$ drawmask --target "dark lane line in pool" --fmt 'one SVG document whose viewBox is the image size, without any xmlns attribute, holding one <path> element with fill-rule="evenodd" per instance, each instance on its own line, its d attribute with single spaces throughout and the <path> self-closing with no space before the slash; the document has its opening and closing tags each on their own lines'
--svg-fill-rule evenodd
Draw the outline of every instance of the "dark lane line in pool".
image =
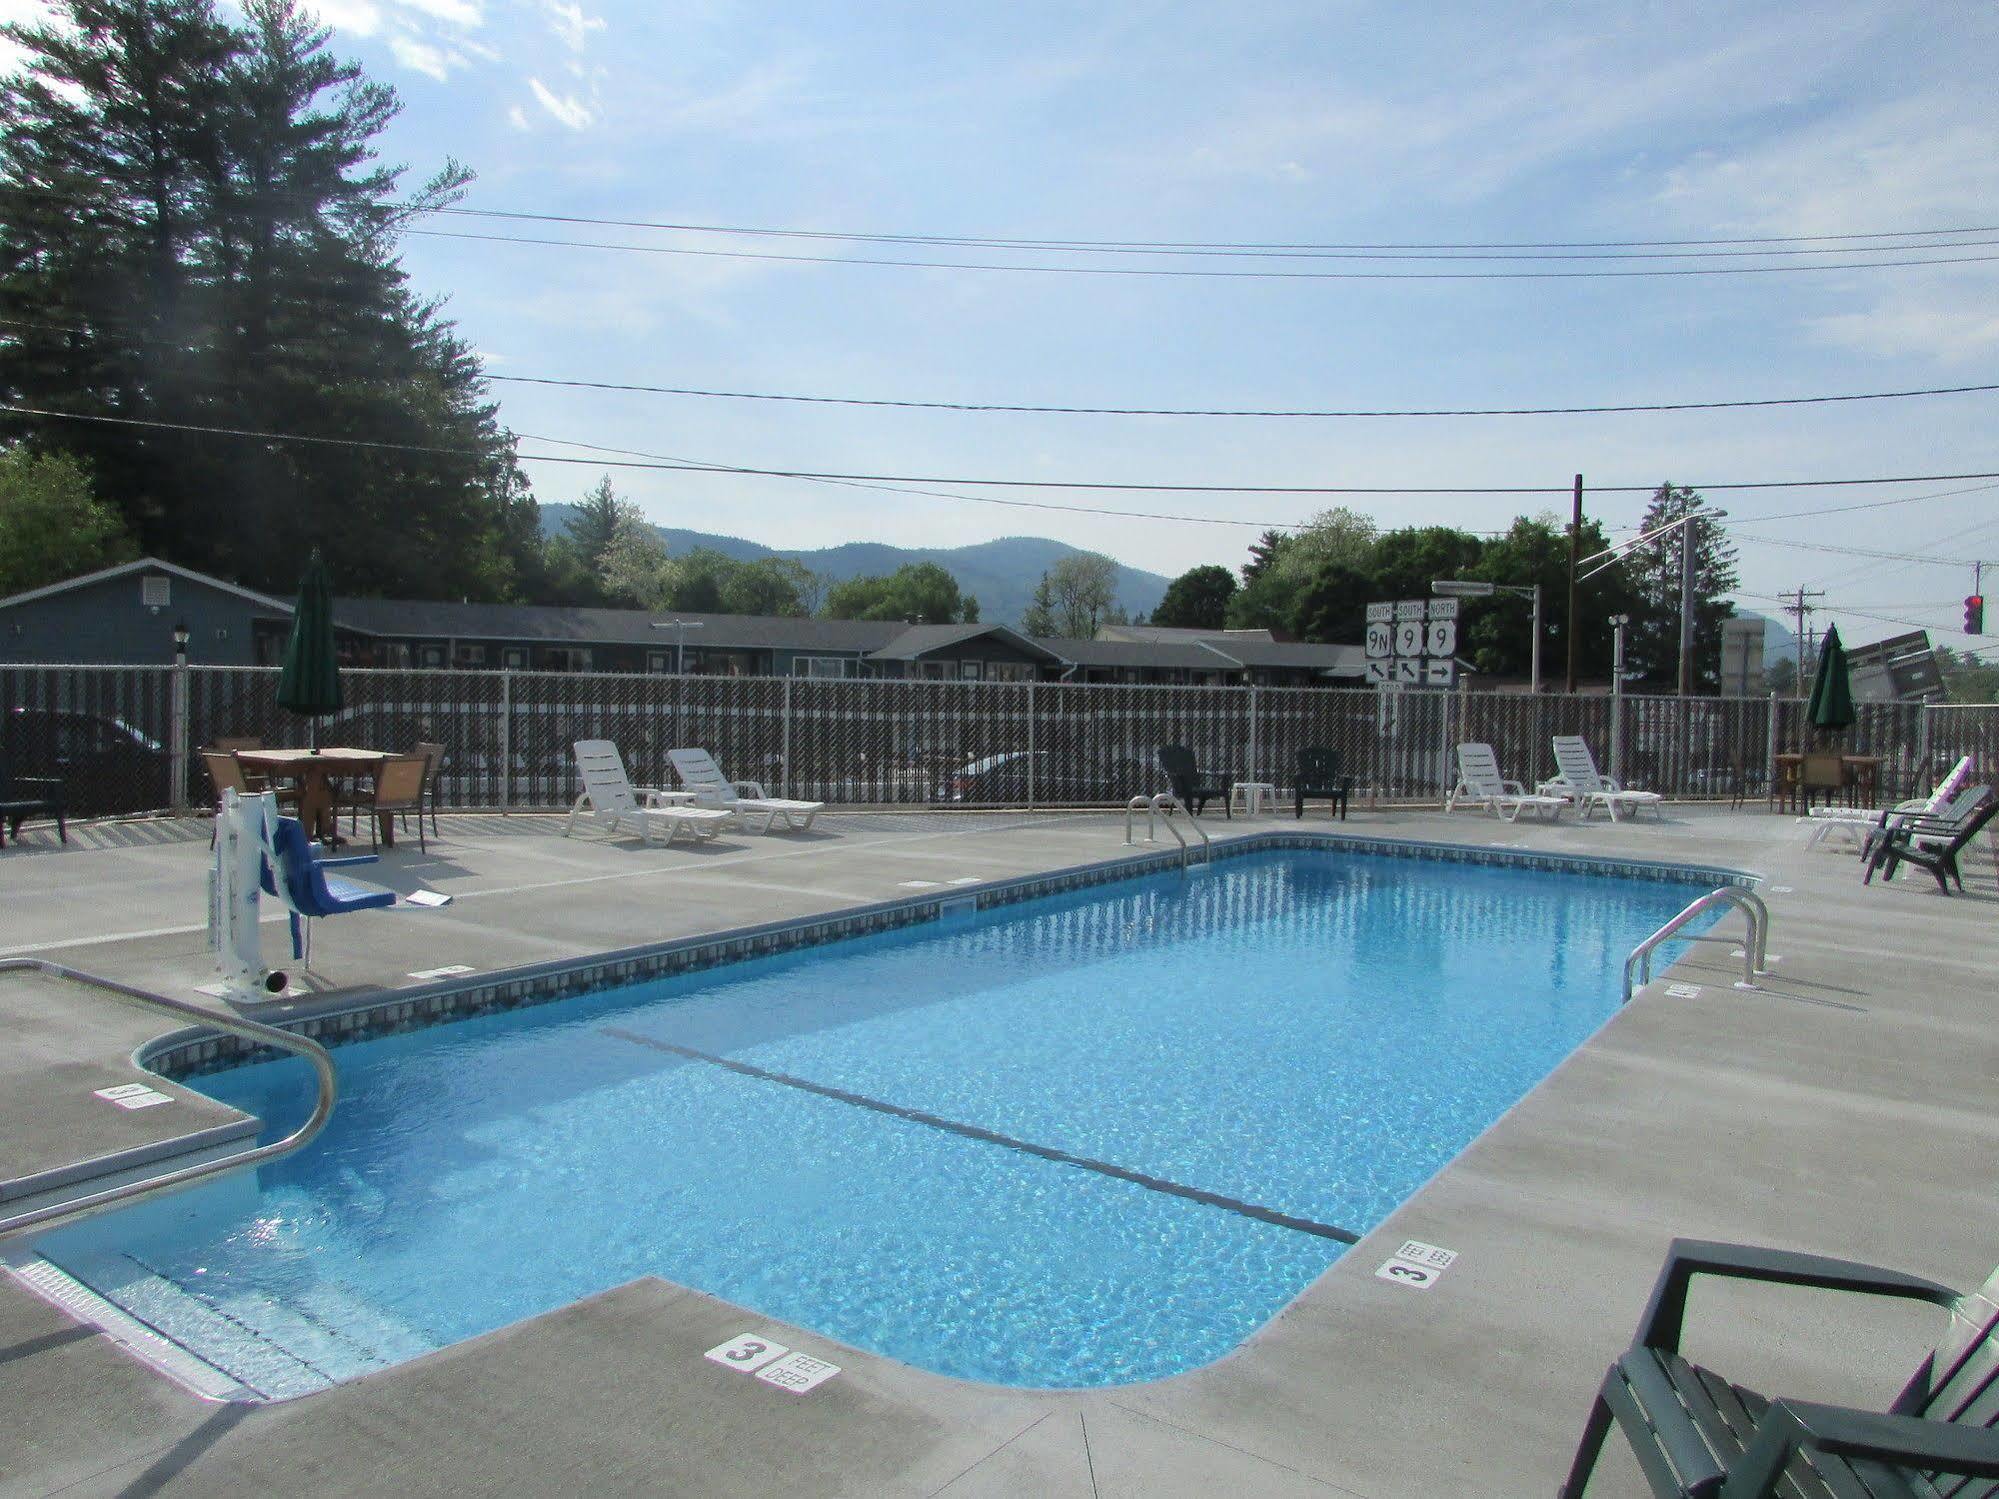
<svg viewBox="0 0 1999 1499">
<path fill-rule="evenodd" d="M 614 1038 L 787 1087 L 1059 1163 L 1075 1166 L 1152 1190 L 1278 1226 L 1349 1244 L 1358 1243 L 1358 1233 L 1262 1206 L 1012 1137 L 977 1126 L 865 1096 L 609 1025 L 601 1033 Z"/>
</svg>

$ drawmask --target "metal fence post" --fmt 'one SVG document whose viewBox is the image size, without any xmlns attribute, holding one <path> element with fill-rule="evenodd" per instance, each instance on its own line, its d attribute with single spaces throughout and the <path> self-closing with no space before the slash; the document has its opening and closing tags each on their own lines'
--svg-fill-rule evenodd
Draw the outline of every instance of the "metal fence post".
<svg viewBox="0 0 1999 1499">
<path fill-rule="evenodd" d="M 792 678 L 788 676 L 783 679 L 781 731 L 781 789 L 779 795 L 786 798 L 791 797 L 791 758 Z"/>
<path fill-rule="evenodd" d="M 501 690 L 500 719 L 498 739 L 500 767 L 499 794 L 499 810 L 505 812 L 511 809 L 512 671 L 503 667 L 501 674 Z"/>
<path fill-rule="evenodd" d="M 1774 796 L 1777 790 L 1776 769 L 1776 756 L 1778 752 L 1780 707 L 1778 693 L 1772 692 L 1769 696 L 1768 718 L 1766 731 L 1765 782 L 1766 796 Z"/>
<path fill-rule="evenodd" d="M 1918 741 L 1915 780 L 1918 786 L 1927 777 L 1931 760 L 1931 704 L 1926 701 L 1918 705 Z M 1910 790 L 1913 795 L 1917 787 L 1912 786 Z"/>
<path fill-rule="evenodd" d="M 1037 798 L 1037 769 L 1036 750 L 1037 746 L 1034 683 L 1031 678 L 1026 684 L 1027 752 L 1027 811 L 1035 810 Z"/>
<path fill-rule="evenodd" d="M 171 783 L 169 804 L 173 813 L 182 814 L 188 810 L 188 770 L 190 749 L 189 738 L 190 729 L 188 665 L 184 654 L 180 653 L 171 669 L 169 742 Z"/>
<path fill-rule="evenodd" d="M 1264 779 L 1259 757 L 1258 722 L 1258 688 L 1252 682 L 1247 688 L 1248 713 L 1249 717 L 1247 779 L 1259 781 Z"/>
</svg>

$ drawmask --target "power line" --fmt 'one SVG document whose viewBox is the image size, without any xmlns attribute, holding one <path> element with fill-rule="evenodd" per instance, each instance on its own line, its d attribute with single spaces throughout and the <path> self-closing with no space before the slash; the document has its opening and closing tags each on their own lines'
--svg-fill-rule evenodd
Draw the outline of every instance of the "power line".
<svg viewBox="0 0 1999 1499">
<path fill-rule="evenodd" d="M 1647 413 L 1832 404 L 1999 391 L 1999 383 L 1870 393 L 1619 405 L 1491 408 L 1335 409 L 1154 408 L 957 402 L 767 393 L 518 375 L 486 374 L 484 378 L 496 382 L 703 398 L 965 412 L 1168 417 L 1291 418 L 1425 418 Z"/>
<path fill-rule="evenodd" d="M 1300 530 L 1305 523 L 1293 521 L 1258 521 L 1069 505 L 985 496 L 819 476 L 805 476 L 812 482 L 905 496 L 935 498 L 1014 508 L 1213 525 L 1238 526 L 1267 530 Z M 659 460 L 669 464 L 690 464 L 698 461 L 665 455 L 522 433 L 521 438 L 632 458 Z M 749 473 L 759 472 L 712 464 L 715 471 Z"/>
<path fill-rule="evenodd" d="M 701 234 L 875 243 L 943 245 L 988 248 L 1123 252 L 1144 251 L 1242 251 L 1272 253 L 1427 251 L 1598 250 L 1806 244 L 1889 239 L 1929 239 L 1999 232 L 1999 226 L 1974 226 L 1943 229 L 1859 232 L 1847 234 L 1690 239 L 1517 242 L 1345 242 L 1163 241 L 1050 238 L 1045 239 L 795 229 L 622 219 L 498 209 L 447 207 L 432 211 L 441 215 L 580 224 Z"/>
<path fill-rule="evenodd" d="M 1999 260 L 1999 254 L 1935 258 L 1857 261 L 1835 264 L 1706 267 L 1692 266 L 1610 270 L 1400 271 L 1218 270 L 1164 267 L 1032 265 L 973 261 L 938 261 L 862 256 L 837 256 L 594 242 L 515 235 L 492 235 L 433 229 L 407 229 L 405 236 L 686 257 L 788 263 L 1146 278 L 1318 280 L 1443 280 L 1570 279 L 1787 274 L 1985 263 Z"/>
<path fill-rule="evenodd" d="M 1924 495 L 1902 497 L 1853 505 L 1759 515 L 1731 517 L 1739 523 L 1760 523 L 1768 521 L 1846 513 L 1918 503 L 1999 489 L 1999 485 L 1978 485 L 1967 488 Z"/>
<path fill-rule="evenodd" d="M 1799 549 L 1911 563 L 1957 566 L 1964 566 L 1968 560 L 1958 557 L 1941 557 L 1841 546 L 1829 544 L 1753 536 L 1733 531 L 1731 539 Z"/>
<path fill-rule="evenodd" d="M 672 220 L 648 220 L 386 200 L 368 205 L 378 212 L 631 228 L 700 235 L 1085 253 L 1239 253 L 1283 257 L 1352 253 L 1679 250 L 1695 253 L 1744 246 L 1780 247 L 1743 254 L 1800 253 L 1788 247 L 1817 245 L 1850 246 L 1860 254 L 1863 241 L 1931 241 L 1929 246 L 1889 245 L 1885 249 L 1933 248 L 1938 240 L 1999 233 L 1999 224 L 1834 234 L 1553 241 L 1386 241 L 1380 242 L 1113 240 L 1072 237 L 1013 237 L 983 234 L 947 234 L 809 229 L 713 224 Z M 47 187 L 7 184 L 0 192 L 78 204 L 99 203 L 102 196 L 70 193 Z M 259 203 L 299 202 L 317 208 L 325 201 L 319 194 L 267 191 L 254 195 Z"/>
<path fill-rule="evenodd" d="M 481 379 L 491 382 L 704 398 L 882 408 L 994 413 L 1171 417 L 1276 418 L 1429 418 L 1654 413 L 1866 402 L 1999 391 L 1999 382 L 1878 392 L 1745 399 L 1543 407 L 1290 409 L 1274 408 L 1153 408 L 986 402 L 954 402 L 757 392 L 481 372 Z M 0 326 L 90 335 L 100 331 L 89 326 L 0 316 Z M 118 335 L 182 349 L 199 349 L 201 345 L 126 327 Z"/>
<path fill-rule="evenodd" d="M 1315 486 L 1141 483 L 1043 479 L 945 478 L 791 469 L 674 461 L 623 461 L 608 466 L 683 472 L 901 485 L 954 484 L 982 487 L 1059 489 L 1124 492 L 1413 496 L 1458 495 L 1480 496 L 1570 494 L 1569 486 Z M 0 412 L 63 420 L 254 439 L 474 457 L 484 456 L 471 449 L 405 444 L 61 411 L 0 402 Z M 1990 473 L 1769 481 L 1745 481 L 1692 484 L 1684 487 L 1711 492 L 1757 489 L 1859 486 L 1975 479 L 1999 479 L 1999 472 Z M 1658 485 L 1592 485 L 1592 494 L 1652 494 Z M 594 461 L 553 455 L 519 454 L 518 461 L 586 464 Z M 1745 538 L 1780 545 L 1813 546 L 1770 538 Z M 1946 559 L 1910 558 L 1919 561 Z"/>
</svg>

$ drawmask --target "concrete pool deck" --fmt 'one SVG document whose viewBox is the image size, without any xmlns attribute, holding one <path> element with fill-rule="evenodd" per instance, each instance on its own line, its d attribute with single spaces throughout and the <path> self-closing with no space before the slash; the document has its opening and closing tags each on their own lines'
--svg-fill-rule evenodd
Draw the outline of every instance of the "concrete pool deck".
<svg viewBox="0 0 1999 1499">
<path fill-rule="evenodd" d="M 1852 856 L 1807 849 L 1795 820 L 1763 813 L 1671 806 L 1663 823 L 1509 825 L 1472 812 L 1356 811 L 1353 834 L 1636 856 L 1749 869 L 1764 876 L 1778 961 L 1759 992 L 1735 991 L 1727 948 L 1708 944 L 1644 991 L 1511 1112 L 1245 1345 L 1211 1367 L 1152 1384 L 1077 1393 L 1013 1391 L 949 1380 L 854 1350 L 658 1280 L 643 1280 L 317 1395 L 265 1407 L 202 1402 L 12 1280 L 0 1276 L 0 1494 L 759 1493 L 776 1484 L 824 1494 L 1297 1494 L 1547 1496 L 1561 1478 L 1601 1369 L 1628 1340 L 1669 1237 L 1740 1239 L 1882 1262 L 1967 1287 L 1999 1259 L 1999 1034 L 1992 1013 L 1999 912 L 1992 860 L 1982 842 L 1967 858 L 1968 895 L 1941 898 L 1921 871 L 1865 889 Z M 322 922 L 314 943 L 316 982 L 389 989 L 447 963 L 497 969 L 909 896 L 908 882 L 1007 878 L 1125 854 L 1116 816 L 857 814 L 825 817 L 814 835 L 728 836 L 712 849 L 559 838 L 560 817 L 451 816 L 428 854 L 403 846 L 364 876 L 453 894 L 453 904 Z M 0 859 L 0 952 L 39 956 L 185 998 L 213 976 L 201 929 L 205 823 L 86 828 L 68 851 L 32 836 Z M 140 1078 L 127 1058 L 147 1021 L 54 1005 L 46 981 L 0 976 L 0 1180 L 130 1146 L 133 1132 L 186 1130 L 203 1103 L 132 1113 L 78 1106 L 95 1088 Z M 1758 1387 L 1829 1399 L 1881 1400 L 1899 1384 L 1937 1332 L 1921 1310 L 1702 1286 L 1688 1349 Z M 702 1359 L 704 1350 L 748 1330 L 831 1360 L 842 1375 L 795 1397 Z M 1451 1247 L 1460 1259 L 1424 1293 L 1376 1279 L 1374 1271 L 1405 1238 Z M 1594 1493 L 1642 1491 L 1615 1441 Z M 1217 834 L 1297 826 L 1287 817 L 1203 821 Z"/>
</svg>

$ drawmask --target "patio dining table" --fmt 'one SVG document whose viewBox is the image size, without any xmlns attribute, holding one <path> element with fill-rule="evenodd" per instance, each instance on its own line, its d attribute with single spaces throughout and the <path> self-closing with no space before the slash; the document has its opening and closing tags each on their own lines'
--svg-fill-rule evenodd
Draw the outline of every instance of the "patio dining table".
<svg viewBox="0 0 1999 1499">
<path fill-rule="evenodd" d="M 1885 757 L 1876 755 L 1841 754 L 1842 781 L 1857 803 L 1872 809 L 1878 802 L 1879 776 Z M 1782 797 L 1787 809 L 1794 810 L 1803 793 L 1802 772 L 1805 753 L 1778 753 L 1773 756 L 1777 777 L 1773 792 Z"/>
<path fill-rule="evenodd" d="M 236 760 L 247 770 L 269 776 L 281 776 L 296 780 L 300 786 L 299 820 L 308 836 L 329 844 L 338 842 L 333 781 L 346 776 L 375 776 L 388 753 L 376 750 L 350 747 L 324 747 L 316 749 L 261 749 L 236 751 Z M 393 813 L 380 814 L 381 843 L 393 847 Z"/>
</svg>

